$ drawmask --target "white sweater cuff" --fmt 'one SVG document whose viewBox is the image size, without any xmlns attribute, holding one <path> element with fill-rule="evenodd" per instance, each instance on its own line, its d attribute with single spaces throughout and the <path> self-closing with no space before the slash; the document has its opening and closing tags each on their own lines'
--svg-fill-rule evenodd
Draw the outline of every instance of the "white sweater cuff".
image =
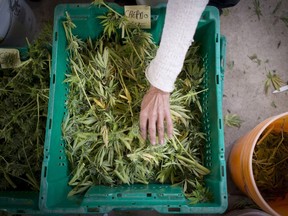
<svg viewBox="0 0 288 216">
<path fill-rule="evenodd" d="M 169 0 L 167 5 L 165 23 L 159 48 L 154 59 L 150 63 L 146 70 L 146 77 L 150 83 L 150 84 L 159 89 L 166 92 L 172 92 L 174 88 L 174 83 L 183 66 L 186 54 L 192 42 L 200 17 L 208 2 L 208 0 Z"/>
</svg>

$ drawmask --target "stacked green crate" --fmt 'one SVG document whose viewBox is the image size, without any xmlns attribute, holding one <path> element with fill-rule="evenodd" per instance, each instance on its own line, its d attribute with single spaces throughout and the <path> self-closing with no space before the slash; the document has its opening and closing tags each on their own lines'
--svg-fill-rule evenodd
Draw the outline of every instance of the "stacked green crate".
<svg viewBox="0 0 288 216">
<path fill-rule="evenodd" d="M 37 39 L 23 48 L 1 48 L 1 61 L 0 76 L 1 86 L 1 121 L 0 156 L 1 160 L 0 171 L 1 184 L 0 189 L 0 211 L 6 211 L 10 213 L 26 213 L 30 214 L 39 213 L 39 194 L 43 151 L 45 132 L 45 128 L 48 106 L 48 99 L 50 78 L 49 71 L 49 62 L 51 54 L 52 30 L 51 26 L 45 25 L 42 32 L 39 34 Z M 13 69 L 15 61 L 18 66 Z"/>
<path fill-rule="evenodd" d="M 10 213 L 23 214 L 31 214 L 38 213 L 40 212 L 38 206 L 39 196 L 39 192 L 26 191 L 16 192 L 8 191 L 10 192 L 0 192 L 0 211 L 5 211 Z"/>
<path fill-rule="evenodd" d="M 39 191 L 34 191 L 21 188 L 18 187 L 16 191 L 11 186 L 9 189 L 0 191 L 0 211 L 19 214 L 30 214 L 39 213 L 39 209 L 38 205 L 39 201 Z M 24 48 L 18 48 L 20 54 L 21 62 L 23 59 L 23 61 L 27 59 L 27 49 L 26 47 Z M 13 51 L 16 48 L 12 48 Z M 6 168 L 4 167 L 0 167 L 4 169 Z M 1 145 L 3 143 L 0 143 L 0 147 Z M 3 156 L 1 155 L 1 156 L 3 160 Z M 3 48 L 6 49 L 10 49 L 8 48 Z M 15 180 L 16 178 L 12 179 Z M 22 182 L 20 181 L 21 182 L 16 182 L 18 183 Z M 40 180 L 40 175 L 39 178 Z"/>
</svg>

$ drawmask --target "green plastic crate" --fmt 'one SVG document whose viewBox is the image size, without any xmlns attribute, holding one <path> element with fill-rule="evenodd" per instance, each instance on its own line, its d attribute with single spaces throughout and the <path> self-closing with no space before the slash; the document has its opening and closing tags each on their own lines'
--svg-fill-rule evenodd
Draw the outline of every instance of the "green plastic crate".
<svg viewBox="0 0 288 216">
<path fill-rule="evenodd" d="M 19 191 L 15 192 L 11 191 L 7 191 L 3 192 L 0 192 L 0 211 L 5 211 L 10 213 L 23 214 L 36 214 L 40 213 L 39 206 L 38 208 L 39 198 L 39 192 L 25 191 Z"/>
<path fill-rule="evenodd" d="M 225 53 L 221 52 L 220 45 L 225 45 L 225 41 L 220 34 L 219 14 L 217 9 L 213 7 L 207 7 L 202 15 L 198 25 L 194 41 L 201 43 L 200 50 L 201 54 L 205 59 L 205 75 L 204 88 L 209 88 L 202 98 L 203 112 L 203 120 L 208 137 L 205 147 L 205 165 L 212 171 L 204 180 L 214 196 L 213 202 L 191 205 L 185 198 L 180 187 L 173 187 L 167 184 L 131 185 L 122 185 L 117 187 L 97 186 L 91 187 L 84 196 L 79 195 L 67 198 L 67 194 L 71 189 L 68 185 L 70 171 L 68 162 L 65 153 L 65 148 L 61 132 L 61 126 L 65 112 L 65 102 L 68 86 L 63 83 L 67 69 L 66 61 L 67 57 L 65 33 L 62 24 L 65 19 L 65 12 L 67 11 L 76 25 L 75 33 L 82 39 L 89 37 L 95 38 L 103 30 L 95 17 L 106 12 L 106 9 L 93 7 L 85 4 L 68 4 L 56 6 L 54 20 L 54 34 L 52 64 L 52 73 L 45 144 L 44 149 L 44 158 L 42 172 L 39 206 L 42 211 L 48 213 L 104 213 L 116 210 L 140 209 L 153 210 L 163 213 L 223 213 L 227 207 L 226 165 L 224 151 L 224 138 L 222 114 L 222 82 L 224 70 L 221 66 L 221 55 L 225 60 Z M 152 27 L 151 32 L 157 44 L 160 40 L 165 16 L 166 6 L 162 5 L 152 9 Z M 123 7 L 112 5 L 117 11 L 123 13 Z"/>
<path fill-rule="evenodd" d="M 0 211 L 3 211 L 11 213 L 22 214 L 35 214 L 40 212 L 38 205 L 39 201 L 39 192 L 33 191 L 0 191 Z M 27 47 L 22 47 L 20 48 L 16 48 L 19 50 L 21 59 L 23 60 L 27 59 Z"/>
</svg>

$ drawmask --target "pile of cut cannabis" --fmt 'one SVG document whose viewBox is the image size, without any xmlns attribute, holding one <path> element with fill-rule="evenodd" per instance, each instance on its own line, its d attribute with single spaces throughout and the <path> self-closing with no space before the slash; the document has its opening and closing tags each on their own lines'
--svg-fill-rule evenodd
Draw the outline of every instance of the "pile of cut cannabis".
<svg viewBox="0 0 288 216">
<path fill-rule="evenodd" d="M 198 95 L 206 90 L 200 88 L 204 73 L 204 69 L 200 66 L 202 59 L 196 55 L 199 47 L 192 45 L 187 54 L 183 69 L 175 85 L 175 89 L 171 96 L 171 112 L 174 124 L 174 136 L 171 140 L 167 140 L 164 146 L 152 146 L 149 142 L 142 139 L 139 130 L 139 117 L 141 101 L 149 86 L 144 71 L 151 60 L 155 55 L 157 47 L 153 42 L 151 34 L 142 30 L 136 25 L 128 22 L 126 18 L 112 9 L 102 1 L 101 5 L 109 9 L 107 14 L 98 17 L 104 27 L 103 34 L 95 41 L 90 38 L 85 41 L 73 34 L 74 24 L 67 13 L 67 19 L 63 22 L 68 46 L 70 71 L 65 80 L 69 87 L 66 104 L 67 110 L 62 126 L 63 139 L 65 140 L 66 152 L 72 173 L 69 185 L 74 188 L 70 191 L 69 196 L 85 192 L 91 185 L 109 185 L 141 183 L 146 184 L 156 182 L 177 184 L 183 186 L 183 190 L 192 203 L 203 202 L 211 200 L 211 194 L 204 185 L 203 177 L 209 173 L 208 169 L 201 165 L 203 161 L 202 147 L 205 140 L 205 133 L 201 132 L 201 123 L 202 111 Z M 93 2 L 98 5 L 99 1 Z"/>
<path fill-rule="evenodd" d="M 36 40 L 31 44 L 28 43 L 28 51 L 22 54 L 26 57 L 18 67 L 0 70 L 0 111 L 1 115 L 0 122 L 0 190 L 39 190 L 40 184 L 40 177 L 42 162 L 48 104 L 49 92 L 49 84 L 50 76 L 49 72 L 50 64 L 50 55 L 52 36 L 52 29 L 50 25 L 47 25 Z M 17 60 L 17 56 L 11 54 L 1 57 L 1 64 L 12 65 Z"/>
<path fill-rule="evenodd" d="M 253 161 L 253 172 L 255 181 L 259 190 L 263 196 L 267 200 L 272 200 L 278 197 L 285 197 L 285 194 L 288 193 L 288 174 L 287 170 L 288 164 L 288 133 L 283 131 L 279 132 L 276 132 L 271 129 L 264 132 L 261 136 L 254 150 Z"/>
</svg>

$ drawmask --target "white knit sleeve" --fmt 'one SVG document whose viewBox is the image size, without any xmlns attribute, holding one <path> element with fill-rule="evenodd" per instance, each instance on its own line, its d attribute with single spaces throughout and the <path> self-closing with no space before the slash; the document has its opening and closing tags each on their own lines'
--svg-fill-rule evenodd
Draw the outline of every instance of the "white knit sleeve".
<svg viewBox="0 0 288 216">
<path fill-rule="evenodd" d="M 208 0 L 169 0 L 167 5 L 166 12 L 165 22 L 160 44 L 155 57 L 150 63 L 146 70 L 146 77 L 150 83 L 150 84 L 159 89 L 166 92 L 172 92 L 174 88 L 174 83 L 183 66 L 184 60 L 189 47 L 193 41 L 193 37 L 195 33 L 200 17 L 208 2 Z"/>
</svg>

